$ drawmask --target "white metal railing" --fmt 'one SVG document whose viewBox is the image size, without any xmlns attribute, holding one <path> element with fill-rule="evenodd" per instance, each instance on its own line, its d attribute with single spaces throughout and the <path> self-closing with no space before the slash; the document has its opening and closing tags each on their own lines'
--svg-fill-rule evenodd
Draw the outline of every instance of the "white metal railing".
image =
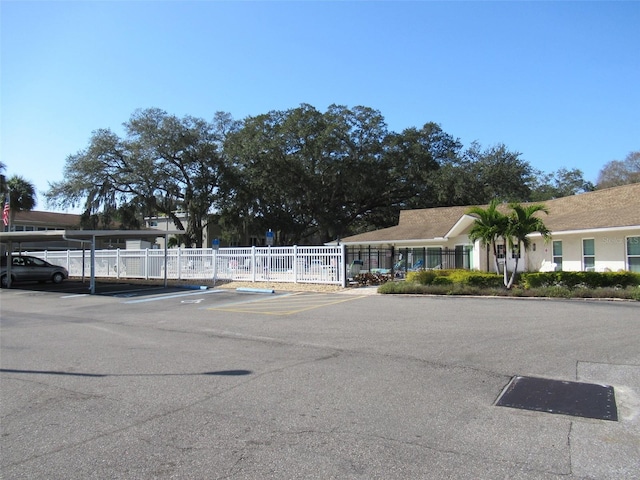
<svg viewBox="0 0 640 480">
<path fill-rule="evenodd" d="M 344 246 L 293 246 L 291 247 L 255 247 L 221 248 L 217 250 L 209 248 L 189 248 L 171 249 L 165 250 L 155 249 L 133 250 L 95 250 L 95 278 L 112 278 L 192 280 L 230 280 L 254 282 L 276 282 L 330 284 L 345 285 L 345 253 Z M 63 266 L 68 269 L 70 276 L 85 277 L 89 276 L 91 271 L 91 259 L 89 250 L 29 252 L 29 254 L 43 259 L 51 263 Z"/>
</svg>

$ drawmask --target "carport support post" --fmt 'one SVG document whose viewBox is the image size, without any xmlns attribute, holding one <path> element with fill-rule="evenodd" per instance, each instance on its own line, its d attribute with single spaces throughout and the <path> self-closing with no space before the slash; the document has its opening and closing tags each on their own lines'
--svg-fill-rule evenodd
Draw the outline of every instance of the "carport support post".
<svg viewBox="0 0 640 480">
<path fill-rule="evenodd" d="M 213 261 L 212 259 L 213 265 L 213 284 L 214 288 L 216 286 L 217 274 L 217 256 L 218 250 L 214 248 L 212 251 L 212 255 Z"/>
<path fill-rule="evenodd" d="M 96 287 L 95 283 L 96 281 L 95 274 L 95 253 L 96 237 L 97 236 L 93 235 L 91 244 L 90 263 L 90 293 L 94 295 L 96 291 Z"/>
<path fill-rule="evenodd" d="M 11 288 L 12 280 L 11 282 L 12 277 L 11 273 L 12 267 L 12 265 L 13 242 L 9 241 L 8 243 L 7 254 L 7 269 L 6 273 L 7 277 L 7 288 Z"/>
<path fill-rule="evenodd" d="M 167 288 L 168 284 L 168 275 L 167 271 L 168 261 L 168 253 L 167 248 L 168 240 L 168 236 L 169 235 L 165 234 L 164 243 L 164 287 Z"/>
<path fill-rule="evenodd" d="M 346 273 L 347 268 L 346 247 L 346 245 L 342 244 L 341 247 L 341 264 L 339 269 L 338 270 L 342 272 L 342 288 L 346 288 L 347 286 L 347 271 Z"/>
</svg>

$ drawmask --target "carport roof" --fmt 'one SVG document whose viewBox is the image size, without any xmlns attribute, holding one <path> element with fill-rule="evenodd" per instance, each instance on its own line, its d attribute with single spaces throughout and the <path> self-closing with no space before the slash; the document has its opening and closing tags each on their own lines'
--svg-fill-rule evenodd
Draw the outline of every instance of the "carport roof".
<svg viewBox="0 0 640 480">
<path fill-rule="evenodd" d="M 93 295 L 96 291 L 95 272 L 95 262 L 93 258 L 93 254 L 96 244 L 96 239 L 100 237 L 135 238 L 148 238 L 167 237 L 170 235 L 185 233 L 182 231 L 171 231 L 147 229 L 148 230 L 63 230 L 43 231 L 21 232 L 0 232 L 0 243 L 7 243 L 9 246 L 9 250 L 12 250 L 12 244 L 23 242 L 72 241 L 78 241 L 90 243 L 92 253 L 90 290 Z M 167 285 L 166 268 L 166 255 L 167 247 L 165 241 L 165 286 Z M 8 272 L 10 272 L 11 265 L 9 262 L 8 267 Z"/>
<path fill-rule="evenodd" d="M 67 240 L 76 241 L 91 241 L 96 238 L 102 237 L 135 238 L 148 238 L 165 237 L 169 235 L 177 235 L 184 234 L 184 231 L 174 230 L 175 231 L 155 230 L 50 230 L 47 231 L 0 232 L 0 242 L 4 243 L 15 242 L 30 242 Z"/>
</svg>

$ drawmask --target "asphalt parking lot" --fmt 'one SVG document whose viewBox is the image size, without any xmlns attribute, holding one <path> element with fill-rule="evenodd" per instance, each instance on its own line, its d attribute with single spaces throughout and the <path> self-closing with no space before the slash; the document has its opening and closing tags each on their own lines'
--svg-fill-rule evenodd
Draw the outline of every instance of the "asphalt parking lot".
<svg viewBox="0 0 640 480">
<path fill-rule="evenodd" d="M 640 304 L 629 302 L 399 296 L 278 292 L 274 294 L 244 293 L 231 290 L 99 285 L 99 295 L 88 295 L 85 285 L 70 282 L 62 286 L 28 285 L 0 292 L 0 402 L 1 438 L 0 477 L 4 479 L 299 479 L 640 479 Z M 516 375 L 613 385 L 619 420 L 611 421 L 497 406 L 495 401 Z"/>
</svg>

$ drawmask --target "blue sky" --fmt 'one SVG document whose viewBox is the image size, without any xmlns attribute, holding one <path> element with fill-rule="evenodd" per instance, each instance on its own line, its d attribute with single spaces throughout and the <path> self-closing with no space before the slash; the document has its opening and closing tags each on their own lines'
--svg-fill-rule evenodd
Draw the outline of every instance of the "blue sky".
<svg viewBox="0 0 640 480">
<path fill-rule="evenodd" d="M 323 112 L 332 103 L 350 106 L 364 105 L 381 111 L 390 130 L 396 131 L 434 121 L 466 146 L 475 140 L 486 147 L 502 142 L 538 169 L 549 172 L 562 168 L 580 168 L 592 182 L 604 164 L 640 148 L 640 2 L 484 2 L 374 1 L 340 2 L 94 1 L 1 1 L 1 38 L 0 159 L 7 167 L 6 175 L 18 174 L 33 182 L 40 193 L 52 182 L 61 180 L 66 157 L 86 147 L 92 131 L 104 127 L 122 133 L 121 126 L 137 108 L 158 107 L 178 116 L 190 115 L 210 119 L 216 111 L 230 112 L 236 119 L 309 103 Z M 48 209 L 40 194 L 37 209 Z"/>
</svg>

